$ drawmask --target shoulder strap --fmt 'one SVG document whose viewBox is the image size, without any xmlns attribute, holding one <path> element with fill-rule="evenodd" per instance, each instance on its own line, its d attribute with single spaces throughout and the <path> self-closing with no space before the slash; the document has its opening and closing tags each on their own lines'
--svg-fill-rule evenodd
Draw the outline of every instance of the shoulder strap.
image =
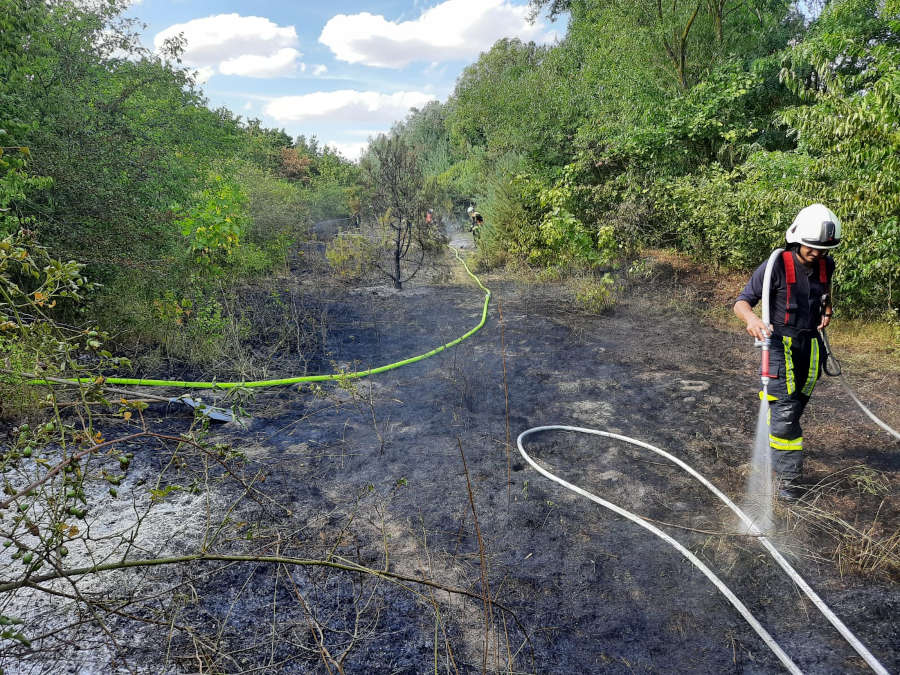
<svg viewBox="0 0 900 675">
<path fill-rule="evenodd" d="M 782 259 L 784 264 L 786 276 L 786 280 L 788 284 L 792 284 L 796 283 L 796 273 L 792 251 L 788 250 L 782 251 Z"/>
<path fill-rule="evenodd" d="M 789 250 L 785 250 L 782 254 L 782 258 L 785 270 L 786 280 L 786 289 L 785 308 L 784 325 L 791 325 L 791 312 L 793 308 L 791 306 L 791 294 L 793 285 L 796 283 L 796 272 L 794 262 L 793 253 Z"/>
<path fill-rule="evenodd" d="M 828 281 L 827 265 L 825 256 L 819 258 L 819 281 L 823 284 L 827 284 L 829 280 Z"/>
</svg>

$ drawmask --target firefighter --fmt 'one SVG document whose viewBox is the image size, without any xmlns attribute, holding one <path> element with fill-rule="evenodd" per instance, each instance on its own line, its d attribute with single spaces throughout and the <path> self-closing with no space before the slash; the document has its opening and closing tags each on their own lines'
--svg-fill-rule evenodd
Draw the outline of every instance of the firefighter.
<svg viewBox="0 0 900 675">
<path fill-rule="evenodd" d="M 803 440 L 800 420 L 822 369 L 825 353 L 818 330 L 829 325 L 832 316 L 831 285 L 835 264 L 828 251 L 838 246 L 841 240 L 841 224 L 837 216 L 824 205 L 814 204 L 802 209 L 786 232 L 786 249 L 773 263 L 769 302 L 771 324 L 767 326 L 751 309 L 761 300 L 766 263 L 761 264 L 755 271 L 734 305 L 734 313 L 745 322 L 747 333 L 759 340 L 771 339 L 769 370 L 773 377 L 769 382 L 768 395 L 770 405 L 769 436 L 773 467 L 778 479 L 778 496 L 785 500 L 796 500 L 803 496 Z"/>
<path fill-rule="evenodd" d="M 476 243 L 479 239 L 481 227 L 483 226 L 483 218 L 481 214 L 475 210 L 474 205 L 467 208 L 467 213 L 470 219 L 470 232 L 472 233 Z"/>
</svg>

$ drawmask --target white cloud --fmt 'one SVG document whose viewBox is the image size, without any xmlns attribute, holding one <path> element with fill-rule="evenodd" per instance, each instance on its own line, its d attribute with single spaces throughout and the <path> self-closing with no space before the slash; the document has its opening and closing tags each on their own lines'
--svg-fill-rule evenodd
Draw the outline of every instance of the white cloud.
<svg viewBox="0 0 900 675">
<path fill-rule="evenodd" d="M 317 92 L 305 95 L 281 97 L 271 100 L 265 108 L 265 113 L 282 123 L 314 120 L 333 122 L 358 122 L 371 123 L 376 125 L 389 124 L 395 120 L 404 118 L 411 107 L 420 107 L 436 97 L 423 92 L 400 92 L 393 94 L 386 94 L 370 91 L 340 90 L 331 92 Z"/>
<path fill-rule="evenodd" d="M 332 148 L 349 160 L 354 162 L 360 159 L 362 152 L 368 147 L 368 141 L 364 142 L 350 142 L 328 141 L 327 140 L 326 145 Z"/>
<path fill-rule="evenodd" d="M 312 72 L 314 76 L 320 76 L 326 74 L 328 69 L 324 64 L 319 64 L 314 67 Z"/>
<path fill-rule="evenodd" d="M 552 41 L 553 35 L 546 32 L 543 24 L 527 22 L 528 5 L 515 5 L 509 0 L 447 0 L 425 11 L 414 21 L 390 22 L 382 16 L 365 12 L 353 15 L 338 15 L 329 20 L 323 29 L 319 41 L 329 47 L 338 59 L 351 63 L 394 68 L 402 68 L 414 61 L 470 60 L 489 48 L 498 39 L 506 37 L 543 42 Z"/>
<path fill-rule="evenodd" d="M 215 73 L 215 69 L 211 67 L 202 67 L 197 69 L 196 68 L 196 73 L 195 78 L 198 83 L 202 84 L 208 81 L 211 76 Z"/>
<path fill-rule="evenodd" d="M 288 75 L 303 67 L 299 60 L 302 54 L 295 48 L 300 44 L 294 26 L 280 26 L 263 17 L 243 16 L 233 13 L 205 17 L 170 26 L 156 35 L 154 39 L 155 48 L 159 51 L 166 40 L 183 34 L 187 44 L 182 59 L 188 65 L 212 74 L 216 72 L 262 78 Z"/>
<path fill-rule="evenodd" d="M 266 56 L 247 54 L 222 61 L 219 65 L 219 71 L 223 74 L 264 78 L 269 77 L 277 77 L 291 74 L 297 71 L 298 65 L 299 51 L 293 48 L 284 48 L 279 50 L 274 54 Z M 301 71 L 304 64 L 299 64 Z"/>
</svg>

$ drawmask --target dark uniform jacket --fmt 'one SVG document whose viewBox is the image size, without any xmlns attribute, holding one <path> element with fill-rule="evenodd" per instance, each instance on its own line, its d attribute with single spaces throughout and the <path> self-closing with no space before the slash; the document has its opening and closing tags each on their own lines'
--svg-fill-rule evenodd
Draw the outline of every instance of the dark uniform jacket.
<svg viewBox="0 0 900 675">
<path fill-rule="evenodd" d="M 816 333 L 824 310 L 822 302 L 823 297 L 828 291 L 828 284 L 820 282 L 819 267 L 817 263 L 810 269 L 801 263 L 793 252 L 796 280 L 791 289 L 791 307 L 786 324 L 787 294 L 786 272 L 782 256 L 778 256 L 774 262 L 770 290 L 770 318 L 775 336 L 800 337 Z M 755 271 L 737 300 L 745 300 L 752 308 L 761 300 L 766 264 L 764 261 Z M 825 256 L 827 278 L 832 279 L 835 266 L 833 258 Z"/>
</svg>

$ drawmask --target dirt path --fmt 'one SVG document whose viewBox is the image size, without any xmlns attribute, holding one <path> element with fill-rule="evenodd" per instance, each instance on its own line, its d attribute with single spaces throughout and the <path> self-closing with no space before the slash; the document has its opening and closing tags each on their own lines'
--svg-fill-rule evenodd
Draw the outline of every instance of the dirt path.
<svg viewBox="0 0 900 675">
<path fill-rule="evenodd" d="M 285 388 L 260 395 L 249 428 L 218 431 L 266 474 L 265 490 L 293 511 L 276 522 L 256 507 L 245 507 L 231 519 L 255 523 L 266 551 L 312 558 L 333 556 L 482 593 L 482 562 L 468 492 L 475 504 L 491 596 L 518 616 L 498 612 L 487 631 L 480 601 L 419 588 L 420 596 L 389 583 L 302 569 L 229 568 L 196 589 L 197 599 L 178 619 L 230 646 L 230 660 L 212 661 L 225 673 L 257 668 L 264 672 L 332 672 L 322 648 L 336 658 L 346 647 L 345 672 L 434 672 L 497 670 L 517 672 L 781 673 L 780 665 L 745 622 L 681 556 L 641 529 L 545 480 L 524 464 L 514 447 L 516 434 L 537 425 L 565 424 L 609 430 L 655 444 L 686 460 L 732 497 L 741 497 L 755 422 L 755 354 L 741 332 L 710 327 L 690 308 L 696 299 L 678 279 L 662 270 L 651 281 L 622 283 L 619 304 L 607 316 L 578 315 L 564 285 L 523 283 L 483 274 L 494 295 L 487 327 L 466 342 L 433 358 L 322 394 Z M 665 528 L 723 577 L 805 672 L 823 673 L 866 672 L 861 661 L 750 539 L 734 536 L 735 523 L 705 492 L 676 469 L 630 445 L 563 433 L 546 433 L 529 440 L 528 452 L 566 479 L 647 517 L 681 526 Z M 832 608 L 890 670 L 900 670 L 900 587 L 890 575 L 839 574 L 831 557 L 836 543 L 817 526 L 817 509 L 835 505 L 861 531 L 873 524 L 872 537 L 897 531 L 900 447 L 856 411 L 835 381 L 825 381 L 817 391 L 806 420 L 811 474 L 830 481 L 813 508 L 779 509 L 778 544 Z M 355 290 L 336 301 L 325 358 L 337 366 L 361 370 L 418 354 L 460 335 L 479 322 L 482 294 L 461 274 L 452 283 L 411 285 L 400 293 L 382 286 Z M 900 378 L 895 371 L 862 396 L 895 427 L 900 423 Z M 867 495 L 859 464 L 879 470 L 888 487 Z M 849 373 L 863 386 L 875 373 Z M 192 670 L 188 659 L 175 669 Z"/>
</svg>

